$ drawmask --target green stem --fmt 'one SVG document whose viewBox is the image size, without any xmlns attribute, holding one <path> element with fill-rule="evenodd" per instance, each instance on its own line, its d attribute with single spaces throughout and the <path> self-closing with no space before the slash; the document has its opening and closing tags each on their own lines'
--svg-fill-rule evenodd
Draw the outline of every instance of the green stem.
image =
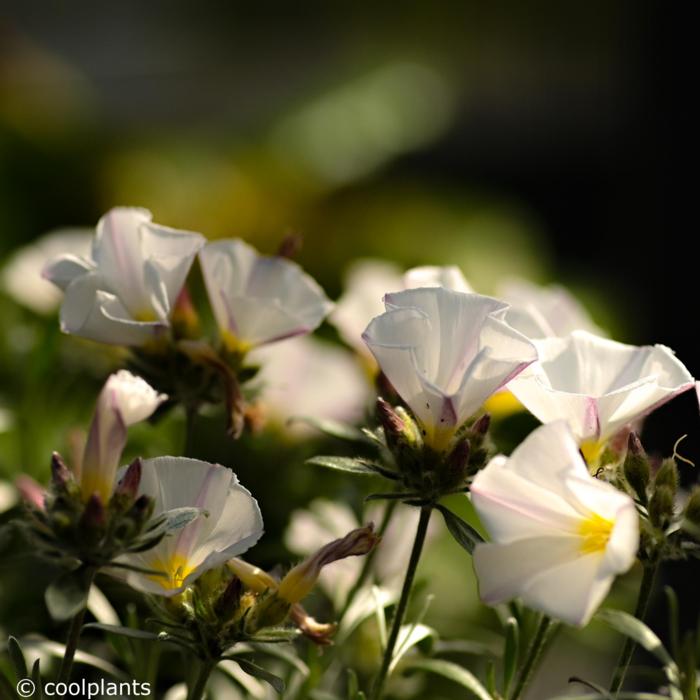
<svg viewBox="0 0 700 700">
<path fill-rule="evenodd" d="M 413 583 L 425 540 L 432 509 L 432 505 L 421 506 L 419 521 L 412 550 L 406 572 L 400 598 L 394 616 L 390 633 L 379 673 L 375 679 L 370 698 L 374 700 L 379 700 L 382 696 L 385 683 L 393 657 L 395 647 L 411 594 Z"/>
<path fill-rule="evenodd" d="M 87 608 L 87 603 L 73 618 L 71 622 L 66 643 L 66 647 L 60 668 L 57 683 L 68 683 L 71 675 L 78 644 Z M 88 569 L 88 592 L 96 573 L 96 569 Z"/>
<path fill-rule="evenodd" d="M 642 579 L 636 606 L 634 613 L 635 618 L 643 621 L 646 615 L 658 568 L 658 562 L 644 567 Z M 613 677 L 610 688 L 610 693 L 616 697 L 622 687 L 637 644 L 629 638 L 627 638 L 622 649 Z"/>
<path fill-rule="evenodd" d="M 338 624 L 342 621 L 353 602 L 357 594 L 363 587 L 372 569 L 373 564 L 378 548 L 374 547 L 364 558 L 362 569 L 356 581 L 348 593 L 347 597 L 338 617 Z M 383 537 L 397 505 L 397 501 L 389 501 L 385 507 L 381 522 L 377 532 L 380 537 Z"/>
<path fill-rule="evenodd" d="M 200 661 L 196 678 L 188 690 L 187 700 L 202 700 L 205 694 L 208 681 L 211 674 L 216 665 L 216 660 L 208 659 L 204 661 Z"/>
<path fill-rule="evenodd" d="M 520 670 L 515 687 L 511 696 L 510 700 L 517 700 L 522 695 L 541 656 L 544 649 L 551 623 L 551 619 L 547 616 L 543 616 L 539 624 L 532 642 L 530 646 L 524 663 Z"/>
</svg>

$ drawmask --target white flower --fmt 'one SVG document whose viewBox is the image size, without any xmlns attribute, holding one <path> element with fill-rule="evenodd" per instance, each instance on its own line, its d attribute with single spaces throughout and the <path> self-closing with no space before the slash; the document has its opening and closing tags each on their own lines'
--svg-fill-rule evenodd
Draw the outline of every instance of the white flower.
<svg viewBox="0 0 700 700">
<path fill-rule="evenodd" d="M 387 292 L 402 290 L 403 286 L 401 271 L 399 267 L 387 261 L 371 259 L 363 259 L 354 261 L 348 268 L 344 281 L 344 292 L 338 301 L 329 319 L 338 330 L 341 337 L 349 346 L 364 356 L 369 355 L 361 336 L 370 320 L 384 311 L 383 298 Z"/>
<path fill-rule="evenodd" d="M 609 484 L 592 477 L 578 451 L 578 444 L 563 420 L 537 428 L 509 457 L 497 456 L 475 478 L 471 488 L 472 501 L 493 542 L 476 546 L 474 562 L 482 600 L 491 605 L 519 597 L 529 606 L 572 625 L 585 625 L 606 596 L 615 577 L 629 569 L 635 560 L 639 541 L 638 516 L 632 499 Z"/>
<path fill-rule="evenodd" d="M 485 296 L 455 292 L 438 287 L 416 289 L 385 295 L 386 312 L 372 321 L 363 336 L 385 375 L 422 424 L 426 442 L 437 449 L 444 448 L 456 429 L 478 410 L 485 400 L 536 359 L 536 350 L 532 343 L 503 320 L 508 305 Z"/>
<path fill-rule="evenodd" d="M 88 436 L 81 468 L 80 481 L 82 495 L 86 501 L 96 492 L 104 505 L 110 499 L 114 485 L 116 472 L 127 437 L 127 427 L 150 417 L 159 405 L 167 399 L 166 395 L 157 393 L 147 382 L 125 370 L 121 370 L 109 377 L 98 398 L 97 405 Z"/>
<path fill-rule="evenodd" d="M 371 358 L 365 345 L 362 341 L 362 334 L 369 322 L 384 311 L 383 299 L 386 293 L 421 287 L 443 287 L 463 292 L 471 292 L 472 289 L 457 266 L 424 266 L 410 269 L 402 275 L 400 268 L 392 263 L 376 259 L 362 259 L 356 261 L 349 267 L 345 280 L 345 290 L 330 317 L 330 321 L 335 325 L 344 341 L 363 356 Z"/>
<path fill-rule="evenodd" d="M 49 233 L 28 245 L 17 250 L 6 263 L 2 271 L 2 285 L 6 292 L 17 302 L 40 314 L 50 314 L 59 306 L 62 296 L 61 291 L 53 284 L 42 277 L 42 272 L 47 262 L 62 254 L 70 254 L 80 257 L 89 255 L 92 233 L 91 229 L 60 229 Z"/>
<path fill-rule="evenodd" d="M 202 574 L 243 553 L 257 542 L 263 533 L 263 521 L 257 502 L 239 482 L 235 474 L 227 468 L 194 459 L 171 457 L 143 460 L 139 492 L 155 499 L 154 516 L 172 509 L 182 507 L 198 507 L 206 512 L 180 530 L 166 537 L 153 548 L 142 553 L 121 556 L 117 561 L 137 567 L 160 572 L 165 575 L 149 575 L 129 570 L 125 575 L 127 583 L 139 590 L 160 595 L 171 596 L 181 592 Z"/>
<path fill-rule="evenodd" d="M 540 360 L 509 384 L 509 388 L 528 410 L 544 423 L 560 419 L 566 420 L 575 436 L 591 459 L 595 459 L 606 442 L 625 426 L 649 413 L 678 394 L 693 387 L 695 381 L 669 348 L 661 345 L 637 347 L 602 338 L 583 331 L 576 331 L 564 338 L 552 338 L 535 341 Z"/>
<path fill-rule="evenodd" d="M 603 336 L 602 331 L 595 325 L 585 309 L 573 295 L 564 288 L 557 285 L 539 286 L 524 280 L 511 280 L 501 286 L 498 296 L 511 305 L 506 315 L 506 319 L 510 325 L 531 339 L 565 336 L 576 330 L 583 330 Z"/>
<path fill-rule="evenodd" d="M 409 289 L 425 287 L 442 287 L 456 291 L 470 293 L 474 291 L 470 284 L 468 283 L 459 267 L 451 265 L 449 266 L 422 266 L 409 269 L 403 276 L 403 285 L 404 289 Z"/>
<path fill-rule="evenodd" d="M 293 417 L 304 417 L 335 420 L 352 423 L 359 421 L 370 399 L 369 386 L 361 369 L 348 350 L 317 339 L 312 336 L 301 336 L 259 348 L 251 353 L 250 362 L 262 366 L 251 388 L 260 390 L 258 395 L 264 410 L 271 418 L 283 423 Z M 306 434 L 311 428 L 298 421 L 289 427 L 292 432 Z"/>
<path fill-rule="evenodd" d="M 143 209 L 121 207 L 110 210 L 98 223 L 90 259 L 68 254 L 50 262 L 43 275 L 66 293 L 61 309 L 61 326 L 63 331 L 105 343 L 124 345 L 143 345 L 168 331 L 169 318 L 196 254 L 206 240 L 199 234 L 180 231 L 153 223 L 151 213 Z"/>
<path fill-rule="evenodd" d="M 238 239 L 211 242 L 199 253 L 203 274 L 211 305 L 225 345 L 232 351 L 246 351 L 257 346 L 310 332 L 317 328 L 333 306 L 319 285 L 294 262 L 279 256 L 262 256 L 255 249 Z"/>
</svg>

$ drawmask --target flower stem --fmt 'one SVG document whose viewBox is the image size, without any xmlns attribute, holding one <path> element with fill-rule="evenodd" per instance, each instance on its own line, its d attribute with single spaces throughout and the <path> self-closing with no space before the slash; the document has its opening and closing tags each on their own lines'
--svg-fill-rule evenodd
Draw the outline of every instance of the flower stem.
<svg viewBox="0 0 700 700">
<path fill-rule="evenodd" d="M 638 620 L 642 621 L 646 615 L 658 568 L 658 562 L 644 567 L 642 579 L 634 615 Z M 622 687 L 633 656 L 636 644 L 633 640 L 627 638 L 622 649 L 613 677 L 610 688 L 610 694 L 616 697 Z"/>
<path fill-rule="evenodd" d="M 342 621 L 347 612 L 351 606 L 357 594 L 361 589 L 366 581 L 372 569 L 373 564 L 378 548 L 374 547 L 364 558 L 363 566 L 357 579 L 348 593 L 347 597 L 338 617 L 338 624 Z M 385 508 L 377 533 L 381 538 L 385 533 L 397 504 L 397 501 L 388 501 Z"/>
<path fill-rule="evenodd" d="M 406 572 L 400 598 L 394 616 L 391 629 L 380 670 L 374 682 L 371 695 L 371 700 L 378 700 L 382 697 L 384 685 L 387 677 L 393 656 L 396 643 L 409 601 L 415 575 L 425 540 L 432 509 L 432 505 L 426 505 L 421 507 L 419 520 L 414 542 Z"/>
<path fill-rule="evenodd" d="M 80 636 L 87 607 L 87 603 L 72 619 L 69 630 L 64 654 L 59 671 L 57 683 L 68 683 L 70 678 Z M 88 591 L 89 591 L 97 569 L 88 569 Z"/>
<path fill-rule="evenodd" d="M 543 616 L 539 624 L 532 642 L 530 646 L 524 663 L 520 670 L 512 695 L 510 696 L 510 700 L 517 700 L 522 695 L 543 652 L 551 624 L 551 619 L 547 616 Z"/>
<path fill-rule="evenodd" d="M 198 670 L 194 681 L 188 690 L 187 700 L 202 700 L 205 694 L 208 681 L 211 674 L 216 665 L 216 661 L 212 659 L 208 659 L 206 660 L 200 661 Z"/>
</svg>

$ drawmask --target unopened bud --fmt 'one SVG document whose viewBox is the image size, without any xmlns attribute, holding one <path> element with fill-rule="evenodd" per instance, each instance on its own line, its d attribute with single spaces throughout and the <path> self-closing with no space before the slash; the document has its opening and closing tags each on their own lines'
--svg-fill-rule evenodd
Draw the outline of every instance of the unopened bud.
<svg viewBox="0 0 700 700">
<path fill-rule="evenodd" d="M 669 524 L 674 512 L 674 493 L 668 486 L 663 485 L 656 487 L 649 503 L 649 516 L 652 524 L 664 530 Z"/>
<path fill-rule="evenodd" d="M 686 519 L 700 528 L 700 487 L 695 487 L 690 495 L 686 505 L 684 514 Z"/>
<path fill-rule="evenodd" d="M 446 466 L 449 482 L 448 487 L 456 486 L 463 482 L 468 472 L 469 462 L 471 451 L 471 445 L 469 439 L 463 437 L 455 446 L 446 459 Z"/>
<path fill-rule="evenodd" d="M 199 337 L 200 333 L 200 325 L 199 316 L 192 301 L 191 296 L 187 287 L 183 287 L 176 300 L 171 317 L 172 328 L 176 337 L 192 339 Z"/>
<path fill-rule="evenodd" d="M 405 428 L 405 423 L 399 416 L 391 405 L 382 397 L 378 397 L 376 404 L 377 416 L 380 423 L 383 428 L 387 442 L 390 448 L 397 444 L 404 434 Z"/>
<path fill-rule="evenodd" d="M 128 514 L 136 523 L 141 524 L 148 520 L 152 515 L 154 507 L 154 499 L 146 495 L 142 495 L 137 498 L 129 510 Z"/>
<path fill-rule="evenodd" d="M 42 486 L 36 482 L 33 478 L 25 474 L 20 474 L 15 480 L 15 486 L 24 502 L 39 510 L 45 510 L 45 492 Z"/>
<path fill-rule="evenodd" d="M 670 457 L 671 458 L 664 459 L 655 477 L 654 483 L 656 488 L 663 486 L 668 487 L 675 496 L 678 487 L 679 479 L 678 470 L 674 458 Z"/>
<path fill-rule="evenodd" d="M 137 495 L 142 473 L 142 459 L 136 458 L 129 466 L 121 479 L 117 485 L 115 490 L 114 495 L 134 499 Z"/>
<path fill-rule="evenodd" d="M 471 432 L 476 436 L 485 437 L 489 430 L 491 422 L 491 416 L 489 413 L 485 413 L 472 425 Z"/>
<path fill-rule="evenodd" d="M 226 620 L 232 617 L 237 611 L 240 605 L 240 600 L 243 593 L 243 584 L 240 578 L 233 576 L 229 582 L 225 589 L 216 602 L 216 612 L 218 616 Z"/>
<path fill-rule="evenodd" d="M 80 527 L 88 531 L 95 531 L 103 529 L 106 525 L 106 514 L 104 505 L 99 495 L 95 492 L 88 500 L 86 504 L 80 520 Z"/>
<path fill-rule="evenodd" d="M 51 476 L 53 486 L 62 489 L 71 481 L 72 475 L 69 469 L 58 452 L 53 452 L 51 460 Z"/>
<path fill-rule="evenodd" d="M 227 562 L 228 568 L 234 573 L 237 578 L 241 580 L 246 587 L 252 591 L 261 593 L 268 589 L 277 589 L 278 582 L 271 575 L 259 568 L 239 558 L 234 558 Z"/>
<path fill-rule="evenodd" d="M 628 441 L 628 450 L 623 465 L 624 474 L 627 481 L 635 492 L 642 503 L 646 504 L 647 500 L 647 489 L 650 479 L 650 468 L 649 461 L 644 453 L 640 440 L 633 431 L 629 436 Z"/>
<path fill-rule="evenodd" d="M 336 561 L 352 556 L 358 556 L 366 554 L 378 543 L 380 538 L 374 531 L 374 527 L 371 522 L 369 525 L 354 530 L 344 537 L 333 541 L 324 546 L 312 556 L 292 569 L 282 580 L 277 591 L 278 596 L 289 603 L 293 604 L 298 602 L 311 592 L 323 567 Z"/>
</svg>

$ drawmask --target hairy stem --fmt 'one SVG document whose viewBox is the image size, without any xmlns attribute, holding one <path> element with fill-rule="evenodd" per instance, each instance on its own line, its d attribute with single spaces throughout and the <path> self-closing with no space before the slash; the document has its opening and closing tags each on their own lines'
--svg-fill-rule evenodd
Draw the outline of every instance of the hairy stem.
<svg viewBox="0 0 700 700">
<path fill-rule="evenodd" d="M 551 624 L 551 620 L 548 616 L 543 616 L 539 624 L 534 637 L 528 651 L 527 656 L 520 670 L 512 695 L 510 696 L 511 700 L 518 700 L 527 686 L 544 650 Z"/>
<path fill-rule="evenodd" d="M 658 563 L 644 566 L 643 574 L 634 615 L 638 620 L 643 621 L 646 615 L 658 568 Z M 613 677 L 610 688 L 610 693 L 616 697 L 622 687 L 637 644 L 629 638 L 627 638 L 622 649 Z"/>
<path fill-rule="evenodd" d="M 371 695 L 371 700 L 377 700 L 381 698 L 401 626 L 406 612 L 412 589 L 413 583 L 425 540 L 432 509 L 432 505 L 421 506 L 419 522 L 405 576 L 400 598 L 395 612 L 389 637 L 387 643 L 379 673 L 375 679 Z"/>
</svg>

